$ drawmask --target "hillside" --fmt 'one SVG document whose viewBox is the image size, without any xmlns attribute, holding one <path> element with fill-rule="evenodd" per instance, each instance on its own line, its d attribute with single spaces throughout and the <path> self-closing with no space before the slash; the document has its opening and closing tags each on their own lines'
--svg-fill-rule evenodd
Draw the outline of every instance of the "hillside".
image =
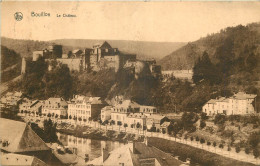
<svg viewBox="0 0 260 166">
<path fill-rule="evenodd" d="M 1 46 L 1 83 L 6 82 L 20 75 L 21 63 L 21 58 L 19 54 L 18 54 L 13 50 L 11 50 L 4 46 Z"/>
<path fill-rule="evenodd" d="M 153 58 L 157 60 L 162 58 L 166 55 L 170 53 L 174 50 L 176 50 L 184 45 L 186 43 L 176 42 L 156 42 L 136 41 L 116 40 L 106 40 L 109 44 L 113 47 L 119 48 L 120 51 L 135 54 L 137 54 L 138 59 Z M 92 48 L 93 44 L 104 41 L 104 40 L 98 40 L 78 39 L 60 39 L 58 40 L 54 40 L 50 42 L 52 42 L 63 45 L 75 47 L 83 47 Z"/>
<path fill-rule="evenodd" d="M 209 35 L 194 42 L 191 42 L 161 59 L 158 64 L 162 65 L 163 70 L 184 69 L 191 69 L 194 65 L 199 56 L 200 58 L 205 50 L 208 53 L 211 60 L 215 64 L 225 57 L 231 58 L 233 60 L 245 57 L 251 53 L 250 51 L 254 51 L 256 53 L 260 53 L 260 23 L 253 23 L 246 26 L 241 25 L 234 27 L 229 27 L 223 30 L 218 33 Z"/>
<path fill-rule="evenodd" d="M 104 41 L 104 40 L 79 39 L 61 39 L 49 41 L 41 41 L 13 39 L 3 37 L 1 40 L 1 44 L 21 54 L 22 57 L 28 57 L 32 56 L 32 52 L 36 50 L 40 50 L 52 44 L 59 44 L 63 45 L 63 52 L 67 53 L 69 50 L 77 49 L 92 48 L 93 44 Z M 119 48 L 120 51 L 129 53 L 136 54 L 139 59 L 149 59 L 153 58 L 157 60 L 161 59 L 161 58 L 170 53 L 174 50 L 176 50 L 184 45 L 186 43 L 176 42 L 151 42 L 137 41 L 115 40 L 105 40 L 110 43 L 112 47 Z"/>
</svg>

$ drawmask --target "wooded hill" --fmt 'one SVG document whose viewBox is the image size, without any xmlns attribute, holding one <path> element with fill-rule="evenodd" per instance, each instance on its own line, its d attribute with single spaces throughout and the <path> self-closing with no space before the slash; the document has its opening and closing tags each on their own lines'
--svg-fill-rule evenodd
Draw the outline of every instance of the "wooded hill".
<svg viewBox="0 0 260 166">
<path fill-rule="evenodd" d="M 21 67 L 21 56 L 13 50 L 11 50 L 4 46 L 1 46 L 1 83 L 8 81 L 20 75 Z"/>
<path fill-rule="evenodd" d="M 205 50 L 208 54 L 212 62 L 216 64 L 218 62 L 222 59 L 224 60 L 229 59 L 233 61 L 239 58 L 247 58 L 253 53 L 259 55 L 260 49 L 260 23 L 253 23 L 246 26 L 241 25 L 234 27 L 229 27 L 220 31 L 219 33 L 212 34 L 193 42 L 190 42 L 184 46 L 161 59 L 158 64 L 162 65 L 163 70 L 186 69 L 192 69 L 199 56 L 200 58 Z"/>
</svg>

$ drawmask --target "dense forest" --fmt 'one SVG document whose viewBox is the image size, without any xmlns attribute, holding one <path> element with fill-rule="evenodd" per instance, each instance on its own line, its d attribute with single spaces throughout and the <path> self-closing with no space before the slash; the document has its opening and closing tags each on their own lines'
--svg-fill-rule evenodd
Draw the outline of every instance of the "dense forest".
<svg viewBox="0 0 260 166">
<path fill-rule="evenodd" d="M 248 55 L 255 54 L 255 55 L 259 54 L 260 34 L 260 23 L 253 23 L 246 26 L 241 25 L 234 27 L 229 27 L 225 29 L 222 29 L 219 33 L 215 33 L 202 38 L 194 42 L 190 42 L 184 46 L 161 59 L 158 63 L 162 66 L 163 70 L 188 69 L 192 69 L 199 56 L 200 58 L 205 50 L 208 54 L 210 59 L 214 64 L 221 60 L 226 62 L 224 63 L 231 63 L 225 60 L 235 60 L 239 58 L 247 58 Z"/>
<path fill-rule="evenodd" d="M 11 50 L 4 46 L 1 46 L 1 83 L 8 81 L 20 75 L 21 69 L 21 57 L 18 53 L 13 50 Z"/>
</svg>

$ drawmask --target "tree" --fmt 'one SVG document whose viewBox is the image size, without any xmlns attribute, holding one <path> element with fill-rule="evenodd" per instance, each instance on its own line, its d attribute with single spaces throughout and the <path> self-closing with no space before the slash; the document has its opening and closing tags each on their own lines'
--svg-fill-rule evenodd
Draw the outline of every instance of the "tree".
<svg viewBox="0 0 260 166">
<path fill-rule="evenodd" d="M 187 143 L 188 136 L 186 134 L 184 138 L 186 141 L 186 145 Z"/>
<path fill-rule="evenodd" d="M 44 128 L 45 142 L 49 143 L 50 142 L 57 142 L 58 138 L 56 134 L 56 128 L 57 124 L 55 123 L 54 125 L 53 122 L 52 123 L 51 119 L 47 120 L 44 120 Z"/>
<path fill-rule="evenodd" d="M 212 64 L 208 54 L 205 50 L 201 58 L 198 58 L 198 59 L 194 66 L 193 71 L 194 73 L 192 78 L 195 84 L 197 84 L 201 81 L 203 80 L 208 81 L 212 84 L 216 84 L 220 83 L 221 79 L 220 75 L 220 71 L 218 70 L 214 64 Z"/>
<path fill-rule="evenodd" d="M 72 119 L 72 116 L 70 114 L 69 119 Z"/>
<path fill-rule="evenodd" d="M 80 122 L 81 125 L 82 118 L 80 116 L 78 119 Z"/>
<path fill-rule="evenodd" d="M 250 153 L 250 148 L 248 147 L 245 148 L 245 153 L 248 154 Z"/>
<path fill-rule="evenodd" d="M 120 133 L 120 128 L 122 124 L 122 122 L 121 121 L 117 121 L 117 125 L 119 126 L 119 131 Z"/>
<path fill-rule="evenodd" d="M 224 147 L 224 145 L 223 144 L 219 144 L 219 148 L 223 149 Z M 222 150 L 222 152 L 223 152 L 223 151 Z"/>
<path fill-rule="evenodd" d="M 190 138 L 191 142 L 192 142 L 194 138 L 193 137 L 192 135 Z"/>
<path fill-rule="evenodd" d="M 175 139 L 176 142 L 176 138 L 178 133 L 181 129 L 182 128 L 180 123 L 176 123 L 177 124 L 174 124 L 172 129 Z"/>
<path fill-rule="evenodd" d="M 209 141 L 207 141 L 208 151 L 209 149 L 210 144 L 211 146 L 211 142 Z"/>
<path fill-rule="evenodd" d="M 124 123 L 125 133 L 126 131 L 127 126 L 128 128 L 128 124 L 126 123 Z"/>
<path fill-rule="evenodd" d="M 204 121 L 208 119 L 207 114 L 205 112 L 201 112 L 200 116 L 202 121 Z"/>
<path fill-rule="evenodd" d="M 205 126 L 206 128 L 206 123 L 205 122 L 201 120 L 200 124 L 200 128 L 203 129 Z"/>
<path fill-rule="evenodd" d="M 138 135 L 139 133 L 139 129 L 141 126 L 142 125 L 138 122 L 136 125 L 136 127 L 138 130 Z"/>
<path fill-rule="evenodd" d="M 147 130 L 147 126 L 145 124 L 143 127 L 143 134 L 144 136 L 144 131 Z"/>
<path fill-rule="evenodd" d="M 253 149 L 253 154 L 255 158 L 258 158 L 260 156 L 259 149 L 258 151 L 257 147 Z"/>
<path fill-rule="evenodd" d="M 110 123 L 111 127 L 112 125 L 112 131 L 113 129 L 113 125 L 115 125 L 115 121 L 113 120 L 111 120 Z"/>
<path fill-rule="evenodd" d="M 202 143 L 202 149 L 203 147 L 204 142 L 205 144 L 205 139 L 201 138 L 200 141 L 201 145 Z"/>
<path fill-rule="evenodd" d="M 241 150 L 239 145 L 237 145 L 235 149 L 238 154 Z"/>
<path fill-rule="evenodd" d="M 51 115 L 49 112 L 47 116 L 48 117 L 49 117 L 50 119 Z"/>
<path fill-rule="evenodd" d="M 217 145 L 215 141 L 214 140 L 213 145 L 215 148 L 215 153 L 216 151 L 216 147 Z"/>
<path fill-rule="evenodd" d="M 218 124 L 223 125 L 224 124 L 226 120 L 226 116 L 221 114 L 217 114 L 215 117 L 214 122 L 214 124 Z"/>
<path fill-rule="evenodd" d="M 109 122 L 110 121 L 106 120 L 102 123 L 106 126 L 106 132 L 107 130 L 107 125 Z"/>
<path fill-rule="evenodd" d="M 56 113 L 55 118 L 58 118 L 58 114 L 57 115 Z"/>
<path fill-rule="evenodd" d="M 181 120 L 183 122 L 178 124 L 183 125 L 183 128 L 188 131 L 192 130 L 194 126 L 194 122 L 195 123 L 197 122 L 199 118 L 197 114 L 193 112 L 184 112 L 184 115 L 183 113 Z"/>
<path fill-rule="evenodd" d="M 230 151 L 231 151 L 231 146 L 229 144 L 227 150 Z"/>
<path fill-rule="evenodd" d="M 260 132 L 254 132 L 251 134 L 250 135 L 248 139 L 249 144 L 253 147 L 255 147 L 259 144 L 260 140 Z"/>
<path fill-rule="evenodd" d="M 71 75 L 70 76 L 70 71 L 67 65 L 58 63 L 52 70 L 45 73 L 43 77 L 44 88 L 45 96 L 48 97 L 55 96 L 55 95 L 63 97 L 66 100 L 70 98 L 72 96 L 73 90 L 72 85 L 73 87 L 73 79 Z"/>
</svg>

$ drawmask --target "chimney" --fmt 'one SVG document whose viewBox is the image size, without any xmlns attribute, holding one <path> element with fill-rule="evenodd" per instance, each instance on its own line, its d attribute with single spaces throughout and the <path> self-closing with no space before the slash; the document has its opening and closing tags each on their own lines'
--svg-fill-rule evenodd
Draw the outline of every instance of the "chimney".
<svg viewBox="0 0 260 166">
<path fill-rule="evenodd" d="M 109 157 L 109 154 L 108 149 L 107 151 L 104 147 L 102 150 L 102 154 L 103 162 L 104 164 L 105 160 Z"/>
</svg>

